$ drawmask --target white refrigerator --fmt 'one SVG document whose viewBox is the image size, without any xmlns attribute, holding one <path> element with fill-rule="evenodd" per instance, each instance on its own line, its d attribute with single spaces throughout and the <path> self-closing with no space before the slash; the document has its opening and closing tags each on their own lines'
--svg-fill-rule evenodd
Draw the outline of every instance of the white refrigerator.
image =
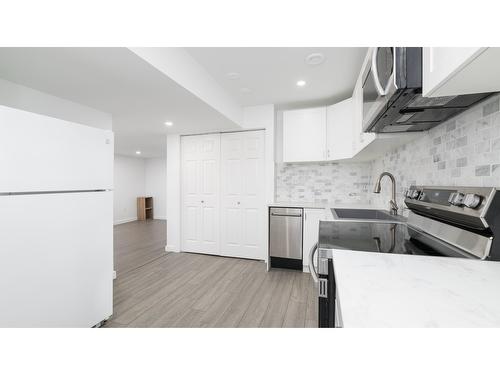
<svg viewBox="0 0 500 375">
<path fill-rule="evenodd" d="M 112 315 L 113 287 L 113 131 L 99 129 L 7 107 L 0 106 L 0 327 L 93 327 Z"/>
</svg>

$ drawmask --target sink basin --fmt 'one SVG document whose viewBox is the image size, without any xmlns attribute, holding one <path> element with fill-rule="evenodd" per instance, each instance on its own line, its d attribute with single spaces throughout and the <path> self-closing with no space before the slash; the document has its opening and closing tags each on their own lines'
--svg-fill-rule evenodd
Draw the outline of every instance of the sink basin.
<svg viewBox="0 0 500 375">
<path fill-rule="evenodd" d="M 331 210 L 335 220 L 350 221 L 369 221 L 397 223 L 404 222 L 404 217 L 397 215 L 392 215 L 387 211 L 375 209 L 350 209 L 332 208 Z"/>
</svg>

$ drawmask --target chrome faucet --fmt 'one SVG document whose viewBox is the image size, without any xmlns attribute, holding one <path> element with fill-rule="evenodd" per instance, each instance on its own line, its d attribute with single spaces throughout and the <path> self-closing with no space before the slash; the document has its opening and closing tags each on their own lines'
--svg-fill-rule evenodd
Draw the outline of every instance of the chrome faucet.
<svg viewBox="0 0 500 375">
<path fill-rule="evenodd" d="M 397 215 L 398 207 L 396 203 L 396 184 L 394 176 L 391 173 L 387 172 L 382 172 L 378 178 L 375 184 L 374 191 L 372 192 L 376 193 L 380 193 L 381 189 L 381 181 L 384 176 L 388 176 L 391 180 L 392 184 L 392 198 L 389 202 L 389 210 L 392 215 Z"/>
</svg>

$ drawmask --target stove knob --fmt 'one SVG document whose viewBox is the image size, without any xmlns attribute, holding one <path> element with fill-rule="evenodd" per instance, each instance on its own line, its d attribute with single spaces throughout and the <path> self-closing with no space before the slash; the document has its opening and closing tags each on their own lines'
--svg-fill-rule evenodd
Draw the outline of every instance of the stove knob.
<svg viewBox="0 0 500 375">
<path fill-rule="evenodd" d="M 455 193 L 451 193 L 448 199 L 448 201 L 450 204 L 454 204 L 453 203 L 456 193 L 454 192 Z"/>
<path fill-rule="evenodd" d="M 459 192 L 455 193 L 454 192 L 454 196 L 451 202 L 452 205 L 459 206 L 463 205 L 464 198 L 464 194 Z"/>
<path fill-rule="evenodd" d="M 472 208 L 476 208 L 480 205 L 481 201 L 481 196 L 480 196 L 476 194 L 466 194 L 464 199 L 463 200 L 463 204 L 467 207 Z"/>
</svg>

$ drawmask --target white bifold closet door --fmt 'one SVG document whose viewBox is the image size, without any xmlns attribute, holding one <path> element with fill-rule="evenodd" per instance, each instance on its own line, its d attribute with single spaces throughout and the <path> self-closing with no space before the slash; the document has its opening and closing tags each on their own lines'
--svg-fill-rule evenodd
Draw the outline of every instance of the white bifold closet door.
<svg viewBox="0 0 500 375">
<path fill-rule="evenodd" d="M 221 255 L 228 256 L 255 259 L 265 259 L 265 225 L 266 221 L 265 198 L 264 131 L 247 131 L 249 132 L 226 133 L 221 135 Z"/>
<path fill-rule="evenodd" d="M 265 237 L 266 213 L 265 205 L 264 132 L 259 131 L 240 132 L 182 137 L 181 149 L 182 161 L 182 251 L 255 259 L 266 259 Z"/>
<path fill-rule="evenodd" d="M 220 191 L 220 134 L 211 134 L 210 135 L 188 136 L 182 137 L 181 151 L 182 155 L 182 244 L 182 251 L 212 254 L 220 254 L 219 238 L 220 232 L 219 225 Z"/>
</svg>

